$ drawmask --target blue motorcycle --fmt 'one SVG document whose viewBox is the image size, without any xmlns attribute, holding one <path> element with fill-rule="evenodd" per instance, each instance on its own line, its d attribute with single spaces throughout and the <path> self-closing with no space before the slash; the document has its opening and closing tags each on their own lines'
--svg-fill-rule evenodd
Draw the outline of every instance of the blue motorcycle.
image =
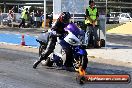
<svg viewBox="0 0 132 88">
<path fill-rule="evenodd" d="M 73 62 L 74 68 L 77 72 L 79 68 L 80 67 L 85 70 L 87 67 L 88 62 L 87 53 L 85 48 L 86 48 L 85 44 L 84 46 L 80 38 L 82 37 L 80 33 L 80 29 L 73 23 L 70 23 L 65 29 L 66 32 L 67 30 L 67 34 L 64 37 L 60 39 L 58 36 L 57 41 L 57 42 L 54 50 L 52 54 L 50 54 L 48 58 L 45 60 L 41 61 L 41 64 L 47 66 L 53 66 L 54 62 L 57 66 L 63 66 L 66 59 L 66 55 L 65 52 L 64 47 L 68 46 L 68 47 L 70 46 L 72 48 L 73 52 Z M 48 32 L 43 33 L 39 36 L 37 40 L 40 44 L 39 51 L 39 55 L 44 52 L 47 46 L 48 41 L 48 37 L 53 33 L 49 30 Z"/>
</svg>

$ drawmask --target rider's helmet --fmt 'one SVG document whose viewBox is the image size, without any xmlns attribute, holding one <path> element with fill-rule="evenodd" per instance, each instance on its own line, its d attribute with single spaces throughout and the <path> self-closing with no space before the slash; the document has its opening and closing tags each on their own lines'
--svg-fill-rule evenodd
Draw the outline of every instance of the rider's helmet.
<svg viewBox="0 0 132 88">
<path fill-rule="evenodd" d="M 71 16 L 69 12 L 62 12 L 59 17 L 59 20 L 64 23 L 67 24 L 65 23 L 69 23 Z"/>
</svg>

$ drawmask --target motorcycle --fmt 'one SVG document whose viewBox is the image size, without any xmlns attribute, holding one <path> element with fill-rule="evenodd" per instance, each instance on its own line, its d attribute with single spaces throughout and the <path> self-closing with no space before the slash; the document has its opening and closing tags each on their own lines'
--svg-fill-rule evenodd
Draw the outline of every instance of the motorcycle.
<svg viewBox="0 0 132 88">
<path fill-rule="evenodd" d="M 45 66 L 53 66 L 54 62 L 57 66 L 63 66 L 66 59 L 66 54 L 64 48 L 64 46 L 70 46 L 72 48 L 73 52 L 73 65 L 75 70 L 78 71 L 79 67 L 80 67 L 85 70 L 87 67 L 88 62 L 87 53 L 85 49 L 87 47 L 81 43 L 83 42 L 80 41 L 81 36 L 80 34 L 80 30 L 74 23 L 70 23 L 65 29 L 66 33 L 67 32 L 65 36 L 64 34 L 64 37 L 60 39 L 61 38 L 57 37 L 57 40 L 55 48 L 52 54 L 50 54 L 46 60 L 41 61 L 41 64 Z M 39 49 L 39 55 L 41 55 L 45 50 L 47 46 L 49 36 L 51 36 L 49 35 L 53 33 L 49 31 L 47 32 L 45 32 L 40 35 L 37 40 L 40 44 Z"/>
</svg>

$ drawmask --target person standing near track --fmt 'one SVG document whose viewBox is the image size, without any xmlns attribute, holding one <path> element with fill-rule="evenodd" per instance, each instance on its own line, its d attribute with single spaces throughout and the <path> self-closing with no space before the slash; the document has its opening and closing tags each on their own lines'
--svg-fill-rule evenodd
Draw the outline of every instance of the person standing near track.
<svg viewBox="0 0 132 88">
<path fill-rule="evenodd" d="M 90 35 L 93 31 L 93 35 L 95 39 L 94 38 L 94 42 L 90 41 L 93 39 L 89 38 L 87 39 L 89 39 L 88 42 L 90 45 L 91 46 L 95 45 L 93 46 L 96 47 L 97 47 L 97 41 L 99 40 L 97 32 L 98 28 L 97 19 L 98 21 L 99 14 L 98 16 L 98 11 L 96 7 L 93 6 L 95 6 L 95 2 L 92 0 L 89 1 L 89 5 L 86 9 L 86 13 L 85 11 L 86 16 L 85 25 L 86 23 L 87 27 L 86 31 L 90 31 L 89 32 Z"/>
<path fill-rule="evenodd" d="M 19 29 L 21 26 L 25 27 L 25 22 L 28 18 L 28 8 L 27 8 L 23 10 L 22 13 L 21 19 L 22 19 L 21 23 L 19 25 Z"/>
</svg>

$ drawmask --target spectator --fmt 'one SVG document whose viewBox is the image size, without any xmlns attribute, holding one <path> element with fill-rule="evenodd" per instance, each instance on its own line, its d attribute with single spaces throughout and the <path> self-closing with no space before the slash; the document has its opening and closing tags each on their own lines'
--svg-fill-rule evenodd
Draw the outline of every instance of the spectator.
<svg viewBox="0 0 132 88">
<path fill-rule="evenodd" d="M 41 15 L 39 11 L 37 9 L 37 12 L 35 14 L 35 20 L 34 18 L 35 23 L 35 27 L 40 27 L 40 17 Z"/>
<path fill-rule="evenodd" d="M 42 24 L 44 21 L 44 14 L 45 13 L 41 12 L 40 23 L 41 27 L 42 25 Z"/>
<path fill-rule="evenodd" d="M 19 29 L 21 26 L 25 27 L 25 22 L 28 18 L 28 8 L 27 8 L 23 10 L 22 13 L 21 20 L 22 18 L 21 24 L 20 22 Z"/>
<path fill-rule="evenodd" d="M 97 43 L 99 39 L 97 32 L 98 28 L 98 24 L 97 23 L 98 17 L 99 17 L 97 8 L 95 6 L 95 2 L 92 0 L 90 0 L 89 3 L 90 6 L 87 8 L 86 9 L 86 13 L 85 11 L 86 15 L 86 18 L 85 23 L 88 27 L 88 29 L 90 29 L 85 31 L 89 31 L 90 35 L 93 34 L 95 39 L 93 41 L 93 37 L 91 35 L 90 37 L 88 41 L 89 41 L 90 46 L 98 47 Z"/>
<path fill-rule="evenodd" d="M 34 24 L 34 13 L 32 11 L 30 14 L 30 20 L 31 24 Z"/>
<path fill-rule="evenodd" d="M 53 17 L 53 13 L 51 13 L 49 17 L 49 27 L 52 27 Z"/>
<path fill-rule="evenodd" d="M 8 23 L 11 23 L 14 19 L 14 10 L 13 12 L 14 8 L 14 6 L 10 11 L 9 9 L 8 18 L 7 16 Z"/>
</svg>

